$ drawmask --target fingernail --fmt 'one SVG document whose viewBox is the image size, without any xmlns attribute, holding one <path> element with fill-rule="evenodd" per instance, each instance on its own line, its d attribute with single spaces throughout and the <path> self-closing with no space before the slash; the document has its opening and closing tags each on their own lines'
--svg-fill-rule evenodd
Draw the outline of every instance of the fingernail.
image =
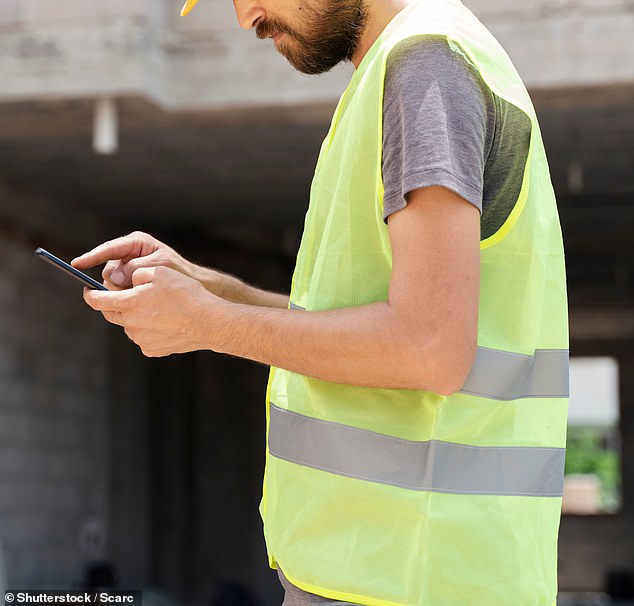
<svg viewBox="0 0 634 606">
<path fill-rule="evenodd" d="M 110 281 L 115 284 L 122 285 L 125 283 L 126 279 L 124 273 L 120 271 L 115 271 L 110 277 Z"/>
</svg>

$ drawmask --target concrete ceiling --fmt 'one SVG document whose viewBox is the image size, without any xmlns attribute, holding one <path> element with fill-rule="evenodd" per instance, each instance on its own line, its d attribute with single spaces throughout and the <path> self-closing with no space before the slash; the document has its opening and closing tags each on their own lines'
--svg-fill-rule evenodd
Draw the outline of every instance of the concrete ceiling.
<svg viewBox="0 0 634 606">
<path fill-rule="evenodd" d="M 300 216 L 305 209 L 311 173 L 332 107 L 305 108 L 298 110 L 227 113 L 167 113 L 140 99 L 119 100 L 120 130 L 119 152 L 110 156 L 95 155 L 90 147 L 93 104 L 87 101 L 0 105 L 0 181 L 14 191 L 27 196 L 46 196 L 60 204 L 88 208 L 102 215 L 127 222 L 197 224 L 202 221 L 219 222 L 263 221 L 274 224 Z"/>
</svg>

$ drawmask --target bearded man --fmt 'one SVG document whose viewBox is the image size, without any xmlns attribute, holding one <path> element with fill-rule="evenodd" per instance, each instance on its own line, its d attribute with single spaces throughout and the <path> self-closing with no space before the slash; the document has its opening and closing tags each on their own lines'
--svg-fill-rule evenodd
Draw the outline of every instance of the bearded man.
<svg viewBox="0 0 634 606">
<path fill-rule="evenodd" d="M 104 281 L 114 292 L 85 291 L 86 302 L 124 330 L 148 357 L 206 349 L 255 360 L 271 366 L 267 397 L 267 455 L 261 511 L 269 558 L 286 590 L 284 606 L 348 603 L 375 606 L 552 606 L 556 597 L 556 549 L 562 490 L 567 401 L 568 330 L 563 248 L 556 204 L 536 115 L 522 81 L 499 43 L 459 0 L 234 0 L 238 21 L 262 38 L 270 38 L 295 69 L 315 75 L 350 60 L 356 69 L 338 105 L 319 156 L 290 296 L 262 291 L 218 271 L 194 265 L 149 235 L 137 233 L 108 242 L 73 261 L 79 269 L 105 262 Z M 184 13 L 198 1 L 188 0 Z"/>
</svg>

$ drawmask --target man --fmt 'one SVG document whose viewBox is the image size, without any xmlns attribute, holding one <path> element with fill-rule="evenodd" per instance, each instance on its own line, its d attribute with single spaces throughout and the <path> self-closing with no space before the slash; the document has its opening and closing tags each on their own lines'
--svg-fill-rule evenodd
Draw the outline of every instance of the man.
<svg viewBox="0 0 634 606">
<path fill-rule="evenodd" d="M 567 404 L 567 319 L 563 251 L 556 206 L 536 117 L 526 90 L 504 51 L 477 19 L 457 0 L 234 0 L 239 23 L 272 41 L 297 70 L 318 74 L 347 59 L 357 68 L 339 103 L 318 160 L 290 297 L 261 291 L 225 274 L 193 265 L 152 237 L 138 233 L 103 244 L 73 262 L 82 269 L 107 261 L 104 282 L 120 292 L 85 292 L 86 302 L 124 330 L 149 357 L 208 348 L 272 365 L 267 395 L 267 458 L 261 511 L 270 560 L 286 590 L 285 605 L 351 603 L 373 606 L 473 606 L 512 605 L 551 606 L 556 598 L 556 543 L 561 499 Z"/>
</svg>

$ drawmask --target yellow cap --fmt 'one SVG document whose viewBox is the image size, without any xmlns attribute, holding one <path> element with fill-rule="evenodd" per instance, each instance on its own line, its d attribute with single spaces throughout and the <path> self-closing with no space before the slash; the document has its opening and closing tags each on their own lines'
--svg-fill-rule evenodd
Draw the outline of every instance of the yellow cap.
<svg viewBox="0 0 634 606">
<path fill-rule="evenodd" d="M 186 1 L 180 13 L 181 16 L 185 16 L 191 11 L 198 1 L 199 0 L 186 0 Z"/>
</svg>

